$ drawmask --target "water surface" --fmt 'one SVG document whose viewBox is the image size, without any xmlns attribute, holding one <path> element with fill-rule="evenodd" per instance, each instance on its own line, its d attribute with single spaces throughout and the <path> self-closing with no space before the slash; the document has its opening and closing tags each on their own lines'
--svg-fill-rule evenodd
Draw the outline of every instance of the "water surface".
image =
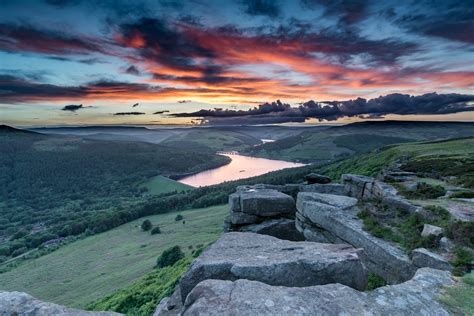
<svg viewBox="0 0 474 316">
<path fill-rule="evenodd" d="M 247 178 L 264 174 L 273 171 L 289 168 L 304 166 L 304 164 L 284 161 L 261 158 L 257 158 L 239 155 L 224 155 L 226 156 L 232 159 L 232 160 L 229 164 L 213 169 L 201 172 L 197 174 L 180 179 L 179 182 L 196 187 L 218 184 L 223 182 Z"/>
</svg>

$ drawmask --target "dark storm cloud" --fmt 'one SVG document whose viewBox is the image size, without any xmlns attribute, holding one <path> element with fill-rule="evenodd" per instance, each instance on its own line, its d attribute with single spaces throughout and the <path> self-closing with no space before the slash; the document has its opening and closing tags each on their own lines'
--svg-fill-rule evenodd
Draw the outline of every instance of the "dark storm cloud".
<svg viewBox="0 0 474 316">
<path fill-rule="evenodd" d="M 147 84 L 128 83 L 124 82 L 106 81 L 97 81 L 78 86 L 61 86 L 50 84 L 45 84 L 27 80 L 25 78 L 9 75 L 0 75 L 0 103 L 3 102 L 24 102 L 47 99 L 74 99 L 81 98 L 93 95 L 97 97 L 110 95 L 111 96 L 134 93 L 138 95 L 142 93 L 157 93 L 162 90 L 158 87 L 154 87 Z"/>
<path fill-rule="evenodd" d="M 391 94 L 368 100 L 362 98 L 346 101 L 330 101 L 318 102 L 311 100 L 302 104 L 298 107 L 290 107 L 290 105 L 278 101 L 270 103 L 266 103 L 252 109 L 245 111 L 241 110 L 237 111 L 233 110 L 204 110 L 188 113 L 182 113 L 172 114 L 172 116 L 179 117 L 203 117 L 211 122 L 217 117 L 221 123 L 225 118 L 232 118 L 239 117 L 243 118 L 256 117 L 270 121 L 268 118 L 272 117 L 289 122 L 294 122 L 296 118 L 315 118 L 321 120 L 336 120 L 343 117 L 354 117 L 362 115 L 372 117 L 380 117 L 389 114 L 397 114 L 401 115 L 416 114 L 448 114 L 469 111 L 474 111 L 474 95 L 450 94 L 441 94 L 431 93 L 419 96 L 412 96 L 404 94 Z"/>
<path fill-rule="evenodd" d="M 193 68 L 195 63 L 192 57 L 202 57 L 211 58 L 215 57 L 214 53 L 202 45 L 194 38 L 185 32 L 176 29 L 167 25 L 164 21 L 157 19 L 144 18 L 135 23 L 121 25 L 120 30 L 123 44 L 139 49 L 140 54 L 145 58 L 153 60 L 162 64 L 178 68 L 183 70 Z M 211 64 L 208 71 L 214 71 Z"/>
<path fill-rule="evenodd" d="M 74 112 L 80 109 L 83 109 L 84 108 L 82 104 L 77 105 L 73 104 L 69 104 L 71 105 L 65 105 L 61 110 L 65 111 L 69 111 Z"/>
<path fill-rule="evenodd" d="M 242 0 L 241 2 L 244 8 L 244 12 L 249 15 L 258 16 L 267 16 L 272 18 L 276 18 L 281 14 L 280 9 L 278 1 L 274 0 Z"/>
<path fill-rule="evenodd" d="M 282 103 L 279 99 L 277 101 L 270 103 L 265 103 L 251 109 L 247 110 L 236 110 L 238 111 L 230 110 L 215 109 L 213 110 L 200 110 L 196 112 L 188 113 L 182 113 L 172 114 L 172 116 L 177 117 L 233 117 L 253 115 L 272 114 L 279 112 L 291 111 L 291 105 Z"/>
<path fill-rule="evenodd" d="M 75 36 L 60 32 L 36 28 L 32 26 L 26 25 L 0 24 L 0 50 L 11 52 L 29 52 L 45 54 L 60 55 L 82 55 L 101 51 L 100 47 L 91 39 L 79 36 Z"/>
<path fill-rule="evenodd" d="M 144 115 L 147 113 L 141 112 L 117 112 L 119 113 L 115 113 L 112 115 L 121 116 L 125 116 L 140 115 Z"/>
<path fill-rule="evenodd" d="M 342 23 L 348 24 L 352 24 L 357 23 L 367 18 L 368 14 L 369 0 L 353 0 L 349 1 L 345 0 L 302 0 L 302 2 L 305 7 L 314 8 L 323 7 L 326 16 L 335 16 L 339 18 Z"/>
<path fill-rule="evenodd" d="M 398 16 L 394 11 L 389 11 L 387 16 L 393 18 L 395 23 L 405 28 L 411 32 L 434 37 L 442 38 L 454 41 L 464 42 L 470 44 L 474 44 L 474 3 L 470 0 L 468 1 L 419 1 L 420 9 L 414 12 Z"/>
</svg>

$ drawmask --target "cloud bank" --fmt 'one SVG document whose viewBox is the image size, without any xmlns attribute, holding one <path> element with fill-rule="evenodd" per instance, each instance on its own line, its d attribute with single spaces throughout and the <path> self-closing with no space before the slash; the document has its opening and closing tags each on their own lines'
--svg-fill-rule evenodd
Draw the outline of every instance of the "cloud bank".
<svg viewBox="0 0 474 316">
<path fill-rule="evenodd" d="M 470 111 L 474 111 L 474 95 L 428 93 L 418 96 L 412 96 L 405 94 L 391 94 L 368 100 L 361 98 L 345 101 L 325 101 L 319 102 L 311 100 L 303 103 L 297 107 L 293 107 L 278 100 L 271 103 L 265 103 L 248 110 L 224 110 L 220 109 L 208 110 L 201 110 L 194 112 L 170 114 L 175 117 L 200 117 L 211 123 L 225 123 L 234 124 L 234 122 L 247 123 L 270 123 L 301 122 L 309 118 L 321 120 L 332 121 L 345 117 L 359 117 L 380 118 L 389 114 L 407 115 L 411 114 L 420 115 L 427 114 L 432 115 L 449 114 Z"/>
</svg>

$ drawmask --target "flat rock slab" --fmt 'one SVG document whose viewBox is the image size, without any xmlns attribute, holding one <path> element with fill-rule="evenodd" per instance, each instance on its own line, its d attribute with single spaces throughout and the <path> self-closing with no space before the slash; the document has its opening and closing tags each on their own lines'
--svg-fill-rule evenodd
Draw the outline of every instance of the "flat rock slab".
<svg viewBox="0 0 474 316">
<path fill-rule="evenodd" d="M 111 312 L 95 312 L 79 310 L 66 307 L 52 303 L 41 301 L 23 292 L 6 292 L 0 291 L 0 315 L 17 315 L 40 316 L 58 315 L 69 316 L 117 316 L 122 314 Z"/>
<path fill-rule="evenodd" d="M 355 247 L 364 249 L 365 261 L 369 269 L 375 272 L 391 283 L 397 283 L 405 281 L 412 277 L 416 269 L 406 254 L 400 249 L 394 246 L 390 243 L 374 236 L 367 232 L 363 228 L 363 222 L 356 215 L 356 211 L 339 210 L 335 207 L 323 203 L 308 201 L 298 203 L 298 214 L 304 215 L 304 218 L 312 224 L 329 232 L 342 240 Z"/>
<path fill-rule="evenodd" d="M 402 284 L 382 287 L 370 292 L 361 292 L 340 284 L 331 284 L 301 288 L 293 287 L 273 286 L 259 282 L 247 280 L 228 281 L 218 280 L 207 280 L 197 285 L 189 295 L 184 306 L 184 315 L 440 315 L 451 315 L 444 305 L 440 304 L 437 300 L 441 294 L 444 286 L 455 284 L 449 272 L 425 268 L 419 270 L 413 279 Z"/>
<path fill-rule="evenodd" d="M 357 205 L 358 201 L 356 198 L 345 196 L 331 194 L 327 194 L 314 192 L 299 192 L 297 199 L 297 210 L 301 204 L 307 201 L 312 201 L 321 203 L 329 205 L 342 210 L 351 208 Z"/>
<path fill-rule="evenodd" d="M 272 285 L 295 286 L 301 287 L 315 285 L 333 283 L 339 283 L 362 290 L 367 286 L 367 272 L 360 258 L 362 250 L 346 245 L 342 245 L 308 242 L 295 242 L 278 239 L 270 236 L 248 233 L 235 232 L 225 234 L 207 250 L 195 260 L 180 282 L 180 288 L 183 302 L 187 295 L 198 283 L 207 279 L 233 280 L 242 279 L 255 280 Z"/>
<path fill-rule="evenodd" d="M 244 213 L 261 217 L 266 217 L 278 215 L 294 214 L 296 210 L 294 200 L 291 196 L 275 190 L 267 189 L 252 189 L 238 192 L 240 199 L 240 210 Z"/>
</svg>

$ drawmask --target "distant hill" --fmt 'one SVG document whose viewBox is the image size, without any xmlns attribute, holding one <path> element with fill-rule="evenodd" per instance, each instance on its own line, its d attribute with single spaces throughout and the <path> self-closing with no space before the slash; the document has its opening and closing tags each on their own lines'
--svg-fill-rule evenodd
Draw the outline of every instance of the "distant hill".
<svg viewBox="0 0 474 316">
<path fill-rule="evenodd" d="M 464 122 L 426 122 L 404 121 L 368 121 L 339 126 L 335 126 L 321 130 L 307 130 L 297 135 L 278 140 L 274 142 L 248 149 L 247 153 L 257 156 L 294 161 L 311 162 L 319 163 L 332 161 L 336 159 L 346 158 L 359 153 L 365 152 L 388 145 L 413 141 L 432 140 L 474 136 L 474 123 Z"/>
<path fill-rule="evenodd" d="M 39 134 L 34 132 L 21 129 L 16 128 L 6 125 L 0 125 L 0 134 L 15 133 L 32 134 Z"/>
</svg>

